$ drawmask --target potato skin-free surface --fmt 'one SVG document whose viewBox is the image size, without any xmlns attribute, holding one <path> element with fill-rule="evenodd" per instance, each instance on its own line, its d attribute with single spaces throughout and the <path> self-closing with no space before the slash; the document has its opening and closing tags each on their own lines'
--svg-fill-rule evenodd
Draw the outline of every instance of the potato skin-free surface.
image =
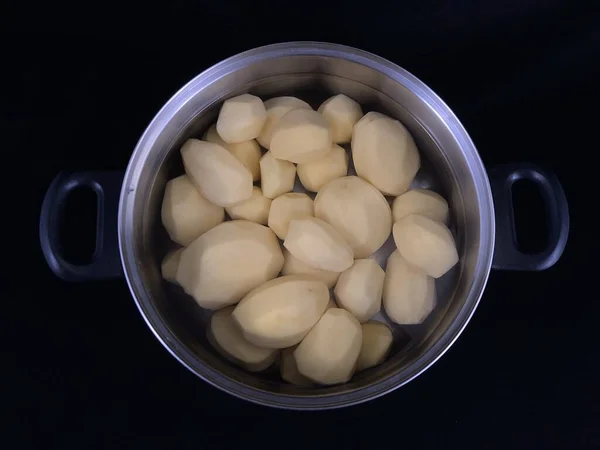
<svg viewBox="0 0 600 450">
<path fill-rule="evenodd" d="M 227 214 L 233 219 L 247 220 L 265 225 L 267 225 L 270 208 L 272 200 L 264 196 L 260 188 L 255 186 L 252 195 L 249 199 L 230 207 L 226 208 Z"/>
<path fill-rule="evenodd" d="M 375 260 L 369 259 L 357 259 L 352 266 L 341 274 L 339 278 L 334 291 L 336 302 L 340 308 L 344 308 L 353 314 L 360 323 L 367 321 L 380 310 L 385 273 Z"/>
<path fill-rule="evenodd" d="M 357 362 L 356 370 L 359 371 L 378 365 L 385 361 L 393 342 L 393 336 L 389 327 L 384 323 L 376 321 L 370 321 L 362 324 L 363 338 L 361 350 Z"/>
<path fill-rule="evenodd" d="M 307 195 L 303 193 L 290 192 L 279 196 L 274 199 L 271 206 L 268 219 L 268 225 L 276 234 L 280 239 L 284 240 L 288 232 L 290 222 L 295 219 L 300 219 L 308 217 L 314 217 L 313 200 Z"/>
<path fill-rule="evenodd" d="M 393 202 L 392 207 L 393 220 L 396 222 L 401 219 L 410 214 L 417 214 L 425 216 L 435 221 L 447 223 L 449 210 L 447 201 L 440 195 L 433 191 L 425 189 L 412 189 L 397 197 Z"/>
<path fill-rule="evenodd" d="M 316 161 L 328 154 L 332 146 L 331 130 L 328 121 L 316 111 L 304 109 L 294 109 L 285 114 L 280 120 L 273 133 L 270 150 L 274 157 L 300 164 L 308 163 Z"/>
<path fill-rule="evenodd" d="M 434 221 L 427 217 L 415 214 L 410 214 L 396 222 L 393 227 L 393 236 L 399 252 L 409 263 L 425 272 L 429 276 L 439 278 L 451 269 L 459 260 L 454 239 L 450 231 L 443 223 Z"/>
<path fill-rule="evenodd" d="M 232 315 L 235 322 L 241 330 L 246 340 L 258 346 L 268 348 L 284 348 L 298 344 L 318 320 L 326 309 L 329 301 L 329 291 L 324 283 L 311 277 L 299 275 L 281 277 L 263 284 L 246 295 L 236 307 Z"/>
<path fill-rule="evenodd" d="M 280 119 L 288 112 L 294 109 L 303 109 L 312 110 L 309 104 L 295 97 L 287 96 L 277 97 L 265 101 L 264 105 L 266 109 L 267 116 L 266 121 L 257 139 L 260 145 L 268 150 L 270 147 L 273 132 L 279 123 Z"/>
<path fill-rule="evenodd" d="M 309 386 L 313 384 L 311 380 L 302 375 L 298 370 L 293 353 L 297 346 L 294 346 L 281 350 L 281 356 L 280 373 L 283 380 L 291 384 L 302 386 Z"/>
<path fill-rule="evenodd" d="M 384 196 L 372 185 L 356 176 L 348 176 L 333 180 L 325 185 L 316 196 L 314 203 L 315 216 L 333 226 L 353 249 L 355 258 L 366 258 L 379 249 L 389 237 L 392 229 L 392 222 L 391 209 Z"/>
<path fill-rule="evenodd" d="M 295 358 L 298 369 L 301 374 L 317 383 L 324 384 L 332 384 L 343 383 L 349 380 L 355 369 L 357 360 L 361 350 L 362 342 L 362 329 L 360 324 L 352 314 L 343 309 L 332 308 L 327 310 L 298 346 L 294 353 Z"/>
<path fill-rule="evenodd" d="M 273 199 L 285 193 L 293 191 L 296 173 L 296 166 L 290 162 L 274 158 L 271 152 L 267 152 L 260 160 L 261 180 L 261 187 L 264 196 Z"/>
<path fill-rule="evenodd" d="M 340 275 L 340 272 L 335 272 L 317 269 L 302 261 L 294 257 L 284 246 L 283 250 L 284 258 L 284 265 L 282 269 L 282 275 L 307 275 L 324 282 L 330 290 L 333 286 L 334 287 Z"/>
<path fill-rule="evenodd" d="M 360 120 L 363 115 L 361 106 L 354 100 L 343 94 L 338 94 L 328 99 L 318 108 L 318 112 L 322 114 L 330 124 L 332 132 L 333 143 L 347 143 L 351 141 L 352 133 L 354 125 Z"/>
<path fill-rule="evenodd" d="M 163 259 L 161 265 L 161 272 L 163 279 L 175 284 L 178 284 L 176 280 L 176 275 L 179 264 L 180 259 L 184 248 L 180 248 L 169 252 L 167 254 Z"/>
<path fill-rule="evenodd" d="M 221 107 L 217 121 L 216 128 L 219 135 L 226 143 L 238 143 L 248 141 L 257 138 L 261 131 L 267 117 L 265 106 L 260 98 L 249 94 L 243 94 L 236 97 L 226 100 Z"/>
<path fill-rule="evenodd" d="M 171 239 L 182 246 L 186 246 L 202 234 L 220 223 L 224 220 L 224 212 L 223 208 L 208 201 L 191 181 L 187 175 L 182 175 L 167 182 L 161 209 L 161 220 Z"/>
<path fill-rule="evenodd" d="M 210 326 L 208 332 L 208 339 L 212 346 L 227 359 L 240 366 L 250 371 L 262 371 L 271 365 L 275 360 L 278 354 L 277 349 L 267 349 L 258 347 L 246 341 L 241 332 L 234 324 L 231 317 L 234 307 L 232 306 L 214 312 L 211 317 Z"/>
<path fill-rule="evenodd" d="M 435 280 L 419 269 L 412 266 L 402 257 L 397 249 L 388 258 L 385 275 L 383 294 L 383 305 L 387 315 L 394 322 L 402 325 L 421 324 L 436 306 L 436 295 Z"/>
<path fill-rule="evenodd" d="M 259 145 L 255 140 L 251 140 L 233 144 L 226 143 L 219 135 L 216 129 L 216 125 L 212 125 L 207 131 L 203 137 L 203 141 L 211 142 L 219 145 L 226 149 L 236 157 L 251 173 L 254 181 L 260 180 L 260 168 L 259 163 L 262 153 Z"/>
<path fill-rule="evenodd" d="M 253 222 L 242 220 L 235 220 L 222 223 L 198 238 L 183 251 L 177 273 L 176 279 L 186 292 L 192 296 L 200 306 L 209 309 L 217 309 L 237 303 L 248 292 L 263 283 L 276 277 L 282 268 L 284 260 L 277 238 L 273 232 L 268 228 Z"/>
<path fill-rule="evenodd" d="M 234 156 L 226 149 L 216 144 L 189 138 L 180 149 L 186 173 L 199 190 L 202 195 L 211 202 L 222 207 L 229 207 L 248 199 L 252 194 L 253 181 L 251 172 Z"/>
<path fill-rule="evenodd" d="M 370 183 L 386 195 L 398 196 L 408 189 L 420 167 L 420 156 L 413 138 L 405 127 L 398 121 L 382 115 L 369 113 L 362 118 L 354 127 L 352 141 L 352 152 L 353 160 L 356 171 L 359 176 Z"/>
<path fill-rule="evenodd" d="M 341 272 L 349 268 L 354 263 L 354 254 L 352 249 L 338 232 L 331 225 L 317 218 L 291 220 L 284 245 L 293 256 L 313 267 L 318 269 L 336 272 Z"/>
<path fill-rule="evenodd" d="M 349 162 L 349 156 L 345 149 L 337 145 L 333 145 L 331 151 L 322 158 L 314 162 L 305 164 L 299 164 L 297 167 L 298 176 L 303 186 L 308 190 L 313 192 L 317 192 L 329 182 L 337 178 L 343 177 L 347 175 Z"/>
</svg>

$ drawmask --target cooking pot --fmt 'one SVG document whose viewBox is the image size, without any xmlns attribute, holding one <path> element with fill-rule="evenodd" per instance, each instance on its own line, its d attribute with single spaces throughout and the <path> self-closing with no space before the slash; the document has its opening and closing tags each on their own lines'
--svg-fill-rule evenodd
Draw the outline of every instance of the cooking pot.
<svg viewBox="0 0 600 450">
<path fill-rule="evenodd" d="M 352 405 L 381 396 L 405 384 L 423 372 L 447 351 L 468 323 L 482 295 L 491 269 L 542 270 L 552 266 L 559 258 L 566 244 L 569 226 L 568 206 L 563 190 L 553 174 L 531 164 L 513 164 L 485 169 L 474 145 L 464 128 L 446 104 L 418 79 L 393 63 L 367 52 L 334 44 L 310 42 L 296 42 L 266 46 L 242 53 L 216 64 L 189 82 L 164 105 L 143 134 L 132 155 L 125 174 L 113 172 L 89 172 L 59 175 L 52 183 L 44 200 L 40 222 L 40 235 L 43 252 L 52 271 L 65 280 L 81 281 L 125 276 L 140 313 L 158 339 L 179 362 L 208 383 L 238 397 L 264 405 L 294 409 L 324 409 Z M 421 152 L 423 164 L 414 185 L 433 188 L 444 195 L 450 205 L 450 225 L 456 240 L 461 263 L 437 282 L 438 302 L 435 310 L 423 324 L 394 329 L 395 341 L 390 358 L 382 365 L 356 374 L 350 382 L 338 386 L 306 387 L 292 386 L 280 381 L 275 368 L 262 374 L 249 373 L 225 361 L 208 344 L 205 331 L 210 312 L 202 309 L 179 288 L 161 280 L 160 262 L 169 247 L 169 241 L 160 221 L 160 207 L 166 181 L 182 173 L 179 148 L 186 139 L 200 136 L 216 119 L 219 107 L 225 99 L 247 92 L 266 98 L 281 95 L 295 95 L 316 105 L 332 94 L 343 93 L 357 100 L 365 111 L 375 110 L 399 119 L 411 132 Z M 83 266 L 71 264 L 62 256 L 58 238 L 63 207 L 70 192 L 81 185 L 93 189 L 98 196 L 97 247 L 91 264 Z M 528 179 L 539 187 L 547 214 L 548 247 L 538 254 L 524 254 L 517 248 L 513 218 L 511 185 L 519 179 Z M 389 240 L 375 256 L 382 265 L 393 248 L 393 242 Z"/>
</svg>

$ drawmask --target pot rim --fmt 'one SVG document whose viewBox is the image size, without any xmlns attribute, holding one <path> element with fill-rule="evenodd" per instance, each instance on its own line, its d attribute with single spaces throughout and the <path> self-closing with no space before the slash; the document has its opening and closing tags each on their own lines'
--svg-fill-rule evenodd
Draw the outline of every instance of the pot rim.
<svg viewBox="0 0 600 450">
<path fill-rule="evenodd" d="M 124 178 L 120 197 L 118 221 L 119 248 L 125 277 L 135 302 L 143 318 L 158 340 L 180 363 L 209 384 L 237 397 L 258 404 L 279 408 L 305 410 L 333 409 L 361 403 L 380 397 L 408 383 L 433 365 L 453 344 L 469 322 L 478 305 L 488 280 L 494 251 L 495 221 L 492 194 L 487 174 L 478 152 L 462 124 L 446 104 L 419 79 L 395 64 L 374 54 L 348 46 L 321 42 L 299 41 L 275 44 L 259 47 L 243 52 L 222 61 L 202 72 L 186 84 L 169 99 L 152 120 L 140 138 L 130 159 Z M 449 327 L 428 350 L 404 369 L 370 385 L 347 392 L 307 397 L 284 394 L 276 394 L 248 386 L 227 377 L 198 359 L 177 337 L 163 321 L 150 302 L 144 299 L 144 287 L 140 280 L 135 253 L 134 244 L 125 238 L 127 228 L 133 224 L 133 194 L 136 190 L 142 165 L 150 153 L 157 138 L 175 114 L 196 92 L 220 77 L 244 65 L 248 59 L 264 60 L 291 55 L 321 56 L 345 59 L 366 66 L 383 74 L 408 88 L 439 115 L 445 126 L 449 128 L 469 161 L 469 167 L 479 199 L 480 215 L 479 219 L 480 239 L 474 278 L 467 294 L 467 298 Z"/>
</svg>

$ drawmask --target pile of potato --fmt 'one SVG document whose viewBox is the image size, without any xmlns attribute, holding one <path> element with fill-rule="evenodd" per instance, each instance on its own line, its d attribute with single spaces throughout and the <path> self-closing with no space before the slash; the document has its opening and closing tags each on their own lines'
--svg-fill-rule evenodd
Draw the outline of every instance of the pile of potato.
<svg viewBox="0 0 600 450">
<path fill-rule="evenodd" d="M 344 383 L 356 372 L 384 362 L 394 338 L 387 324 L 370 320 L 383 307 L 390 320 L 399 324 L 420 324 L 436 305 L 435 279 L 443 275 L 459 261 L 454 239 L 447 226 L 449 204 L 438 194 L 428 190 L 409 188 L 420 167 L 420 157 L 413 138 L 400 122 L 377 112 L 364 114 L 359 103 L 342 94 L 326 100 L 315 112 L 308 103 L 293 97 L 278 97 L 264 101 L 248 93 L 225 101 L 216 122 L 201 139 L 190 139 L 180 148 L 186 174 L 167 182 L 162 207 L 162 222 L 173 241 L 183 247 L 168 254 L 162 264 L 163 278 L 180 285 L 203 308 L 214 310 L 208 332 L 209 341 L 225 358 L 251 371 L 262 371 L 278 360 L 283 380 L 299 385 Z M 384 244 L 392 232 L 397 247 L 384 270 L 370 256 Z M 357 176 L 348 176 L 349 154 L 340 144 L 351 143 L 352 157 Z M 297 176 L 305 189 L 317 196 L 292 192 Z M 385 196 L 394 197 L 391 207 Z"/>
</svg>

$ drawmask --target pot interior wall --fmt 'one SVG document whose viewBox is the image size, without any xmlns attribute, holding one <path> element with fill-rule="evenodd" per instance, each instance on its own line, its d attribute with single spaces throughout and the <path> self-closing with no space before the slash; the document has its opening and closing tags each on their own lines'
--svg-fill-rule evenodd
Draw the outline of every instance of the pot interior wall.
<svg viewBox="0 0 600 450">
<path fill-rule="evenodd" d="M 210 378 L 217 372 L 250 388 L 281 395 L 312 397 L 347 392 L 389 382 L 400 374 L 410 380 L 416 362 L 447 332 L 459 314 L 468 314 L 464 307 L 471 288 L 479 251 L 480 215 L 477 194 L 469 169 L 469 165 L 452 135 L 452 131 L 424 100 L 407 88 L 381 73 L 354 62 L 318 56 L 291 56 L 276 59 L 277 63 L 247 64 L 233 72 L 216 74 L 210 84 L 192 95 L 184 105 L 180 105 L 155 141 L 152 158 L 147 157 L 135 192 L 134 209 L 137 225 L 127 230 L 127 238 L 134 242 L 139 282 L 147 301 L 138 301 L 152 326 L 168 330 L 169 337 L 163 338 L 171 351 L 189 367 L 217 384 L 218 380 Z M 423 163 L 414 186 L 434 188 L 449 201 L 451 214 L 450 225 L 454 233 L 460 256 L 460 264 L 436 282 L 438 301 L 436 309 L 423 324 L 403 327 L 394 326 L 395 344 L 391 357 L 381 366 L 356 374 L 349 383 L 340 386 L 303 388 L 280 382 L 276 367 L 259 374 L 252 374 L 230 364 L 213 351 L 206 338 L 206 325 L 211 313 L 202 309 L 178 287 L 162 281 L 160 274 L 160 261 L 168 249 L 173 247 L 160 222 L 160 207 L 166 181 L 183 173 L 179 150 L 182 143 L 189 137 L 200 138 L 206 129 L 216 121 L 219 106 L 224 99 L 248 91 L 264 99 L 281 95 L 293 95 L 308 101 L 315 108 L 332 94 L 343 93 L 357 100 L 363 107 L 364 112 L 378 111 L 399 119 L 410 130 L 418 145 Z M 395 246 L 390 239 L 377 255 L 377 259 L 385 269 L 385 260 Z M 202 370 L 207 366 L 212 369 L 209 374 Z"/>
</svg>

